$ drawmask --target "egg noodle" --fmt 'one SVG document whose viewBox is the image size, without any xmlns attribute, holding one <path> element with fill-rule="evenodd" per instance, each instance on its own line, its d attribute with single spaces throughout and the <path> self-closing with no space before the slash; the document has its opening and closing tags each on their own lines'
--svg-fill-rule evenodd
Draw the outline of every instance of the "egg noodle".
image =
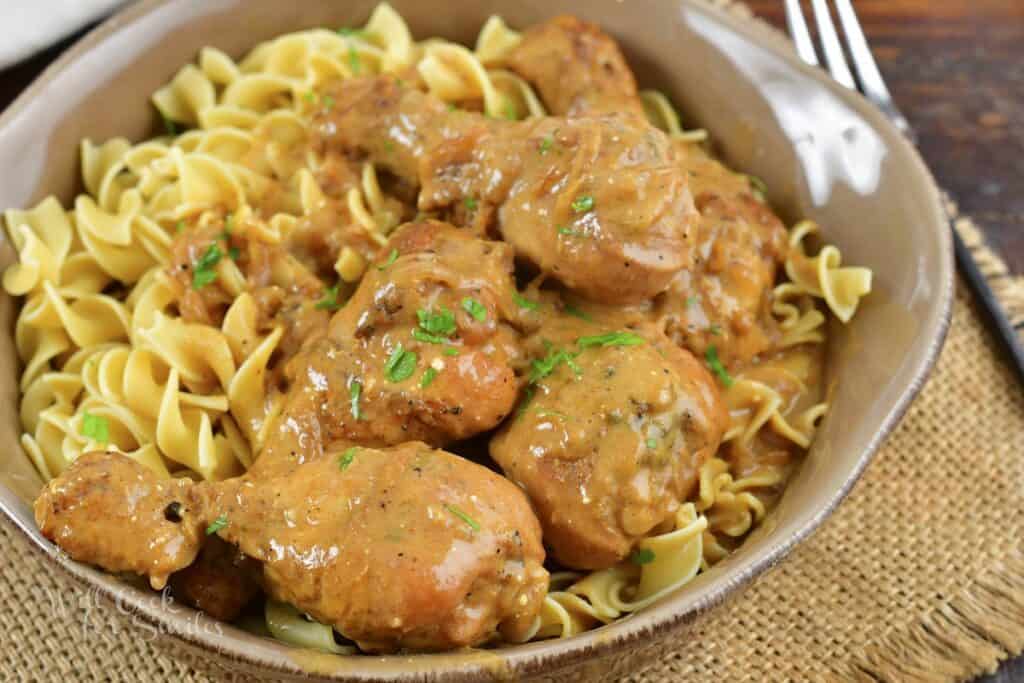
<svg viewBox="0 0 1024 683">
<path fill-rule="evenodd" d="M 495 16 L 484 25 L 474 50 L 436 38 L 415 42 L 400 15 L 381 3 L 361 30 L 317 29 L 287 34 L 257 46 L 240 62 L 209 46 L 151 98 L 169 126 L 168 134 L 134 145 L 122 138 L 80 145 L 84 189 L 68 210 L 51 196 L 31 209 L 6 211 L 6 226 L 19 260 L 3 274 L 4 290 L 25 299 L 15 326 L 16 348 L 24 368 L 20 379 L 22 446 L 45 481 L 57 476 L 80 454 L 94 450 L 120 451 L 163 476 L 216 480 L 238 475 L 253 462 L 281 400 L 264 382 L 284 330 L 258 331 L 256 303 L 246 289 L 246 275 L 232 258 L 221 258 L 212 267 L 233 298 L 220 327 L 182 320 L 175 307 L 175 288 L 167 273 L 174 234 L 186 224 L 199 227 L 222 224 L 269 244 L 279 244 L 300 221 L 328 202 L 343 202 L 371 241 L 381 245 L 400 220 L 393 200 L 382 193 L 373 164 L 363 165 L 360 183 L 341 200 L 328 197 L 314 178 L 321 161 L 306 146 L 312 112 L 331 103 L 316 94 L 325 83 L 354 76 L 416 68 L 430 93 L 456 106 L 472 105 L 490 116 L 517 119 L 546 114 L 529 84 L 501 67 L 503 57 L 521 38 Z M 806 244 L 819 228 L 806 220 L 791 228 L 785 281 L 775 287 L 770 308 L 781 334 L 780 355 L 735 374 L 724 394 L 733 419 L 720 452 L 701 467 L 696 499 L 680 507 L 671 529 L 641 541 L 631 561 L 593 573 L 556 572 L 532 638 L 567 637 L 645 607 L 721 560 L 765 515 L 793 470 L 792 457 L 766 457 L 740 469 L 731 454 L 786 452 L 755 447 L 756 443 L 785 441 L 806 450 L 828 405 L 816 395 L 815 359 L 826 339 L 826 317 L 814 302 L 820 299 L 841 323 L 848 322 L 871 287 L 870 270 L 843 266 L 840 250 L 828 245 L 811 257 Z M 310 621 L 290 606 L 268 601 L 265 622 L 271 635 L 294 644 L 339 652 L 352 651 L 336 643 L 330 628 Z M 708 138 L 705 130 L 685 131 L 665 95 L 648 90 L 641 95 L 651 122 L 686 144 L 700 145 Z M 334 266 L 342 283 L 357 284 L 367 264 L 358 252 L 345 247 Z M 276 285 L 312 275 L 296 260 L 283 257 L 271 269 Z"/>
</svg>

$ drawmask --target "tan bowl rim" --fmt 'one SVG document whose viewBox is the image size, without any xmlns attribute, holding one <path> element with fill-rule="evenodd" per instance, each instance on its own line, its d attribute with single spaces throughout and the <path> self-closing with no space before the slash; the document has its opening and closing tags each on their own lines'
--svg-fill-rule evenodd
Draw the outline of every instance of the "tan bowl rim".
<svg viewBox="0 0 1024 683">
<path fill-rule="evenodd" d="M 170 623 L 181 619 L 147 601 L 144 594 L 93 568 L 74 562 L 64 552 L 42 539 L 37 530 L 23 526 L 12 509 L 17 502 L 12 493 L 0 484 L 0 509 L 29 541 L 31 549 L 54 563 L 67 578 L 95 591 L 105 601 L 133 614 L 194 653 L 217 652 L 252 670 L 335 681 L 418 681 L 430 673 L 449 683 L 477 680 L 484 673 L 510 678 L 540 673 L 554 673 L 623 648 L 645 637 L 646 633 L 675 629 L 709 610 L 785 557 L 797 543 L 809 536 L 844 499 L 928 379 L 944 343 L 951 321 L 955 270 L 950 223 L 939 188 L 916 148 L 892 126 L 884 114 L 860 95 L 835 83 L 824 70 L 801 63 L 782 34 L 760 21 L 738 18 L 725 10 L 696 0 L 675 0 L 709 15 L 750 41 L 766 48 L 846 103 L 873 127 L 889 132 L 896 145 L 910 158 L 912 169 L 926 184 L 944 266 L 938 287 L 939 317 L 931 322 L 931 340 L 925 353 L 919 358 L 913 376 L 844 481 L 822 508 L 796 531 L 756 559 L 740 575 L 723 581 L 686 612 L 672 609 L 683 596 L 674 596 L 647 610 L 570 638 L 541 641 L 494 651 L 469 651 L 432 655 L 360 656 L 357 664 L 319 673 L 303 667 L 287 654 L 288 646 L 262 653 L 252 653 L 243 641 L 231 636 L 210 637 L 192 633 L 203 629 L 181 629 Z M 144 0 L 124 8 L 91 30 L 51 64 L 24 90 L 0 117 L 1 132 L 53 77 L 123 26 L 176 0 Z M 191 622 L 210 627 L 220 623 L 183 607 Z"/>
</svg>

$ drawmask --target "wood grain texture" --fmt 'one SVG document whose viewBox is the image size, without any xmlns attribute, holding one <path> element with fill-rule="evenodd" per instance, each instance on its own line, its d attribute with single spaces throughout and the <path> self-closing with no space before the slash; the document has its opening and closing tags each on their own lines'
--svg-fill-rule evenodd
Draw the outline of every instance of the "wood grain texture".
<svg viewBox="0 0 1024 683">
<path fill-rule="evenodd" d="M 962 209 L 974 217 L 988 239 L 1016 274 L 1024 274 L 1024 0 L 854 0 L 866 33 L 895 98 L 919 134 L 921 151 L 941 185 L 952 193 Z M 75 37 L 16 67 L 0 73 L 0 110 L 4 109 Z M 1024 656 L 1004 664 L 996 675 L 979 679 L 976 683 L 1003 683 L 1024 682 Z M 784 30 L 785 23 L 781 0 L 746 0 L 756 13 Z"/>
</svg>

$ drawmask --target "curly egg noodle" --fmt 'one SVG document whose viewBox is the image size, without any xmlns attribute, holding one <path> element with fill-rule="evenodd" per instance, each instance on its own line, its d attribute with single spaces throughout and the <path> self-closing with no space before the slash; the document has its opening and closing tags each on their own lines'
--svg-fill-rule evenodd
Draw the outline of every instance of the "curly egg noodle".
<svg viewBox="0 0 1024 683">
<path fill-rule="evenodd" d="M 313 112 L 331 104 L 318 94 L 326 83 L 361 75 L 416 69 L 428 91 L 447 102 L 513 120 L 546 114 L 531 86 L 502 66 L 503 57 L 521 38 L 495 16 L 484 25 L 474 50 L 436 38 L 415 42 L 400 15 L 382 3 L 361 30 L 317 29 L 288 34 L 257 46 L 239 62 L 209 46 L 151 98 L 169 125 L 168 134 L 135 145 L 122 138 L 80 145 L 84 192 L 67 209 L 51 196 L 29 210 L 7 210 L 4 219 L 19 260 L 3 274 L 4 290 L 25 299 L 15 326 L 16 348 L 24 368 L 20 381 L 22 446 L 45 481 L 55 477 L 83 452 L 104 449 L 124 453 L 163 476 L 219 480 L 244 472 L 260 448 L 282 399 L 267 382 L 284 329 L 260 332 L 257 307 L 238 262 L 226 257 L 213 264 L 219 281 L 233 297 L 220 327 L 183 320 L 168 270 L 175 231 L 231 224 L 231 229 L 268 244 L 277 244 L 328 199 L 314 176 L 322 162 L 306 145 Z M 819 228 L 808 220 L 791 228 L 785 281 L 775 287 L 770 306 L 781 336 L 778 356 L 733 374 L 724 394 L 733 421 L 718 455 L 702 465 L 696 499 L 681 506 L 670 529 L 641 541 L 629 562 L 588 574 L 557 572 L 531 638 L 567 637 L 642 608 L 683 585 L 727 555 L 765 515 L 794 468 L 787 450 L 763 447 L 784 442 L 806 450 L 828 405 L 817 398 L 817 360 L 826 337 L 826 317 L 815 302 L 821 300 L 840 322 L 848 322 L 871 287 L 871 271 L 843 266 L 840 250 L 828 245 L 811 257 L 806 244 Z M 369 162 L 343 201 L 369 241 L 380 246 L 400 219 Z M 291 643 L 338 652 L 350 651 L 336 643 L 329 627 L 311 621 L 286 604 L 268 602 L 265 617 L 270 634 Z M 641 95 L 649 119 L 673 137 L 697 146 L 708 137 L 704 131 L 684 131 L 666 96 L 649 90 Z M 360 253 L 345 247 L 334 266 L 342 283 L 358 283 L 367 264 Z M 271 271 L 281 283 L 312 276 L 294 259 L 282 259 Z M 757 450 L 776 457 L 744 457 Z"/>
</svg>

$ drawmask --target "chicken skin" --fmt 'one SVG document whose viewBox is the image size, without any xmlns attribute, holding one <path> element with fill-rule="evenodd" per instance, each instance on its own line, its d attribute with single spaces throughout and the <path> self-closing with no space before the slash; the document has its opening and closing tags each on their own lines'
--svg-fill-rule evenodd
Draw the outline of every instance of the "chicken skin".
<svg viewBox="0 0 1024 683">
<path fill-rule="evenodd" d="M 500 634 L 508 641 L 523 640 L 532 629 L 548 586 L 539 526 L 523 493 L 510 482 L 483 467 L 415 441 L 387 450 L 354 447 L 328 453 L 276 479 L 257 481 L 248 476 L 218 482 L 160 481 L 150 470 L 120 453 L 85 453 L 43 490 L 34 507 L 40 531 L 76 559 L 114 571 L 131 571 L 148 576 L 153 587 L 162 587 L 172 572 L 190 565 L 208 534 L 215 534 L 262 564 L 262 587 L 272 598 L 289 603 L 372 652 L 444 650 L 481 643 Z"/>
<path fill-rule="evenodd" d="M 420 187 L 419 208 L 428 212 L 460 207 L 488 224 L 493 220 L 505 241 L 522 257 L 588 299 L 610 303 L 627 303 L 645 300 L 664 290 L 676 274 L 691 265 L 695 213 L 685 174 L 680 170 L 670 140 L 660 131 L 633 117 L 615 115 L 574 119 L 541 118 L 518 122 L 489 119 L 471 112 L 448 111 L 441 102 L 388 76 L 345 81 L 331 92 L 335 105 L 317 119 L 314 148 L 324 155 L 334 153 L 364 155 L 399 178 Z"/>
<path fill-rule="evenodd" d="M 698 360 L 651 328 L 625 329 L 556 315 L 545 322 L 526 344 L 534 359 L 530 384 L 516 418 L 508 421 L 490 443 L 490 453 L 508 477 L 525 489 L 543 525 L 545 543 L 558 563 L 576 569 L 602 569 L 626 558 L 636 542 L 663 526 L 693 491 L 701 464 L 717 450 L 729 418 L 715 381 Z"/>
<path fill-rule="evenodd" d="M 531 27 L 523 33 L 522 40 L 506 58 L 508 67 L 533 84 L 551 113 L 571 117 L 617 112 L 635 116 L 643 121 L 643 108 L 638 98 L 636 81 L 617 43 L 597 26 L 573 16 L 562 15 Z"/>
</svg>

